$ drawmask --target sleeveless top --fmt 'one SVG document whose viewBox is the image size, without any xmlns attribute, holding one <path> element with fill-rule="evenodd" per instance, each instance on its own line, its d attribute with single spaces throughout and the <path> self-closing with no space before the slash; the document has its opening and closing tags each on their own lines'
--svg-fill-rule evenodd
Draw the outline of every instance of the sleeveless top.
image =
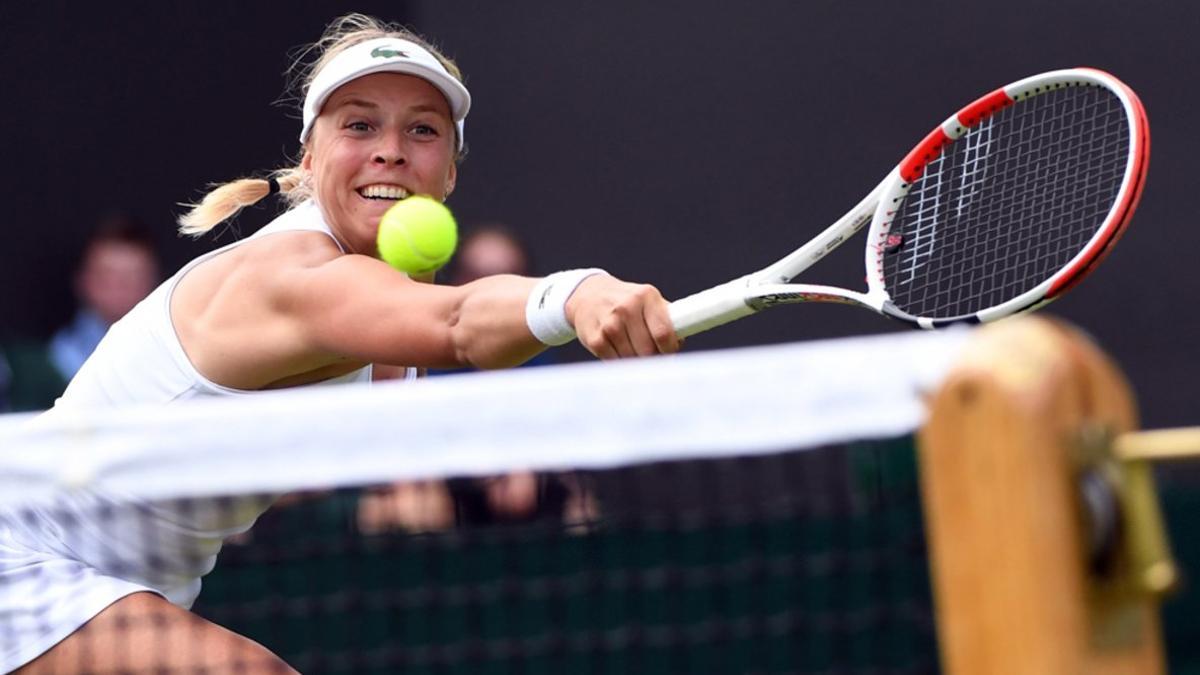
<svg viewBox="0 0 1200 675">
<path fill-rule="evenodd" d="M 127 594 L 130 588 L 153 590 L 181 607 L 189 608 L 200 590 L 200 577 L 212 569 L 224 538 L 246 531 L 274 499 L 262 496 L 151 502 L 105 490 L 89 489 L 63 495 L 54 505 L 26 510 L 21 517 L 0 512 L 0 535 L 8 534 L 12 545 L 82 565 L 87 574 L 122 582 L 111 584 L 63 579 L 64 587 L 81 586 L 98 596 L 93 604 L 103 605 L 101 596 Z M 165 404 L 204 396 L 259 395 L 263 392 L 232 389 L 206 379 L 189 361 L 175 332 L 170 314 L 170 297 L 182 278 L 198 265 L 249 241 L 285 231 L 320 231 L 333 236 L 317 205 L 310 200 L 287 212 L 251 236 L 196 258 L 154 291 L 112 327 L 52 409 L 33 421 L 34 425 L 81 409 L 134 404 Z M 370 366 L 317 384 L 370 381 Z M 415 378 L 415 369 L 409 368 L 405 379 Z"/>
</svg>

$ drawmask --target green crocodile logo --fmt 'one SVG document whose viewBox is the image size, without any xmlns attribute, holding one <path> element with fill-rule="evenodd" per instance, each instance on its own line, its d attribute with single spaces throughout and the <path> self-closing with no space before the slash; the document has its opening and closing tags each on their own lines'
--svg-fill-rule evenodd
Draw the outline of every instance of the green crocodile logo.
<svg viewBox="0 0 1200 675">
<path fill-rule="evenodd" d="M 378 47 L 373 49 L 370 56 L 374 58 L 390 58 L 401 57 L 408 58 L 409 55 L 403 51 L 386 47 Z"/>
</svg>

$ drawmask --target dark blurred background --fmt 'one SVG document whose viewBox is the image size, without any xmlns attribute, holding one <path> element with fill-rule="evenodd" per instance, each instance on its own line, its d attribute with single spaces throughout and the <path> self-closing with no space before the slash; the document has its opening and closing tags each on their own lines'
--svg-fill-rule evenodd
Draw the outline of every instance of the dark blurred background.
<svg viewBox="0 0 1200 675">
<path fill-rule="evenodd" d="M 1151 119 L 1153 150 L 1147 191 L 1129 232 L 1099 272 L 1049 310 L 1093 333 L 1133 379 L 1147 427 L 1200 422 L 1192 404 L 1200 392 L 1191 348 L 1200 334 L 1200 319 L 1191 304 L 1200 285 L 1188 261 L 1200 238 L 1192 224 L 1193 162 L 1200 149 L 1195 127 L 1200 5 L 1185 2 L 1011 1 L 1003 3 L 782 1 L 469 2 L 465 0 L 255 3 L 208 0 L 177 3 L 0 3 L 0 107 L 4 208 L 0 257 L 0 334 L 45 337 L 72 315 L 71 270 L 85 234 L 107 213 L 127 210 L 156 228 L 167 273 L 235 234 L 192 241 L 174 235 L 174 219 L 208 184 L 279 167 L 298 153 L 296 108 L 282 103 L 289 51 L 316 38 L 330 18 L 352 10 L 410 23 L 460 62 L 475 100 L 466 128 L 470 152 L 451 203 L 463 225 L 499 221 L 513 227 L 529 244 L 537 273 L 587 264 L 658 285 L 668 297 L 678 297 L 765 265 L 819 231 L 863 196 L 934 124 L 974 97 L 1022 76 L 1082 64 L 1111 71 L 1139 91 Z M 867 312 L 840 306 L 807 306 L 775 311 L 691 339 L 690 350 L 905 330 Z M 808 272 L 805 281 L 861 286 L 861 249 L 852 245 Z M 274 204 L 247 211 L 236 223 L 245 235 L 277 213 Z M 561 358 L 584 358 L 573 346 Z"/>
</svg>

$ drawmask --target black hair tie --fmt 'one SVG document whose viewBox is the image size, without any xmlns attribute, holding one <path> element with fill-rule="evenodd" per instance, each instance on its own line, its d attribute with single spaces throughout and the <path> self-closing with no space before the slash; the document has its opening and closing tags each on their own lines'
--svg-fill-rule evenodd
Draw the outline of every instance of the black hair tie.
<svg viewBox="0 0 1200 675">
<path fill-rule="evenodd" d="M 269 189 L 268 196 L 276 194 L 281 191 L 280 185 L 275 177 L 271 177 L 267 179 Z"/>
</svg>

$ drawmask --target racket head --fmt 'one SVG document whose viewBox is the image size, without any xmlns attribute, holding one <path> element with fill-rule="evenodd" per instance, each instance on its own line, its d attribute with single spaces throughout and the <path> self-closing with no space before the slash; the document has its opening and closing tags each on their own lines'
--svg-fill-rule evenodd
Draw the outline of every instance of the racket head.
<svg viewBox="0 0 1200 675">
<path fill-rule="evenodd" d="M 869 230 L 865 257 L 869 297 L 884 298 L 880 306 L 885 314 L 927 329 L 962 322 L 984 322 L 1035 309 L 1062 295 L 1096 267 L 1124 231 L 1140 199 L 1149 159 L 1149 130 L 1144 108 L 1134 92 L 1112 75 L 1095 69 L 1079 68 L 1048 72 L 1021 80 L 983 96 L 957 112 L 927 135 L 887 177 Z"/>
</svg>

